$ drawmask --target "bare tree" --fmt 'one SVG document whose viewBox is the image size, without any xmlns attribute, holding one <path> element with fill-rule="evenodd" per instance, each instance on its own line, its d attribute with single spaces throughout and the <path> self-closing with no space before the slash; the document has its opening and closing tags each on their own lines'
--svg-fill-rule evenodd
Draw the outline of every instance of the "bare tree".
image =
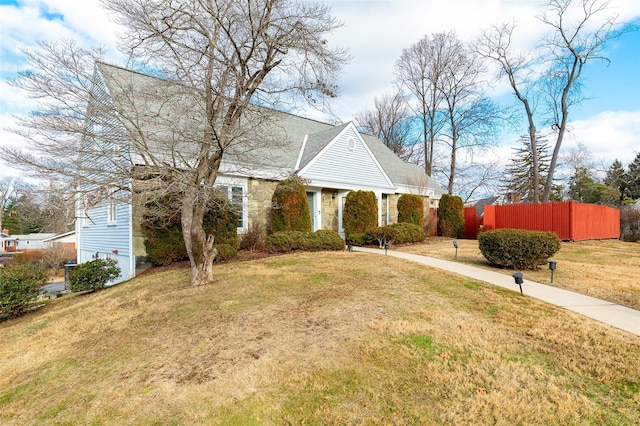
<svg viewBox="0 0 640 426">
<path fill-rule="evenodd" d="M 552 32 L 543 38 L 543 45 L 549 53 L 550 69 L 549 76 L 546 82 L 549 109 L 552 117 L 552 129 L 556 131 L 556 140 L 551 159 L 543 197 L 544 202 L 548 200 L 552 189 L 553 177 L 556 168 L 561 147 L 567 127 L 570 108 L 581 101 L 580 88 L 582 71 L 587 62 L 599 59 L 609 61 L 602 53 L 607 42 L 622 35 L 626 31 L 631 28 L 619 25 L 617 16 L 604 16 L 602 21 L 600 17 L 608 10 L 608 2 L 603 0 L 549 0 L 547 7 L 540 20 L 551 28 Z"/>
<path fill-rule="evenodd" d="M 533 202 L 540 202 L 540 187 L 539 154 L 536 125 L 534 118 L 537 102 L 537 95 L 534 90 L 537 77 L 532 74 L 537 62 L 532 55 L 527 55 L 513 50 L 512 40 L 515 23 L 512 22 L 492 27 L 482 33 L 475 43 L 475 49 L 481 56 L 498 64 L 501 75 L 507 78 L 515 96 L 524 109 L 528 126 L 528 134 L 531 156 L 532 169 L 531 177 L 532 181 L 531 185 L 532 191 L 531 197 Z"/>
<path fill-rule="evenodd" d="M 415 147 L 416 143 L 412 140 L 412 127 L 411 123 L 412 117 L 411 113 L 402 94 L 399 92 L 389 95 L 383 95 L 380 99 L 376 97 L 374 100 L 374 108 L 371 110 L 364 111 L 356 115 L 355 120 L 358 126 L 363 132 L 371 134 L 382 140 L 385 145 L 401 158 L 406 161 L 413 159 L 415 152 Z"/>
<path fill-rule="evenodd" d="M 454 32 L 427 35 L 413 45 L 403 51 L 395 66 L 398 84 L 409 91 L 416 101 L 415 113 L 420 117 L 424 150 L 425 173 L 431 177 L 433 171 L 434 155 L 434 147 L 441 128 L 444 124 L 444 118 L 441 114 L 440 110 L 443 100 L 440 88 L 442 76 L 449 60 L 449 56 L 452 52 L 451 45 L 458 42 Z"/>
<path fill-rule="evenodd" d="M 96 74 L 87 72 L 87 66 L 100 52 L 86 52 L 71 43 L 66 50 L 43 44 L 44 53 L 32 52 L 31 58 L 39 73 L 23 73 L 16 84 L 50 100 L 51 115 L 37 114 L 23 120 L 23 134 L 35 142 L 32 148 L 47 138 L 49 144 L 35 154 L 20 153 L 23 166 L 62 176 L 94 193 L 102 188 L 105 198 L 127 189 L 132 179 L 147 180 L 148 189 L 159 188 L 175 197 L 191 267 L 191 284 L 200 285 L 210 282 L 213 276 L 212 261 L 216 255 L 213 235 L 206 235 L 202 225 L 204 215 L 216 193 L 213 187 L 224 159 L 231 155 L 239 162 L 262 142 L 277 133 L 270 110 L 255 105 L 273 105 L 296 94 L 317 105 L 336 95 L 335 78 L 342 64 L 348 59 L 345 51 L 330 47 L 324 36 L 340 25 L 330 14 L 329 7 L 317 3 L 287 0 L 185 0 L 178 3 L 159 0 L 103 0 L 102 4 L 126 30 L 122 37 L 122 48 L 139 64 L 165 78 L 150 82 L 116 68 L 100 65 Z M 65 134 L 68 142 L 67 158 L 52 157 L 50 150 L 60 147 Z M 61 165 L 74 171 L 67 173 Z"/>
<path fill-rule="evenodd" d="M 441 81 L 438 89 L 443 100 L 443 107 L 447 124 L 442 133 L 442 139 L 449 146 L 450 160 L 448 175 L 448 193 L 452 195 L 456 174 L 456 165 L 458 152 L 463 149 L 470 150 L 487 146 L 495 140 L 495 131 L 499 115 L 498 109 L 493 102 L 483 96 L 481 76 L 483 68 L 479 57 L 452 34 L 448 42 L 449 53 L 447 63 L 441 76 Z"/>
<path fill-rule="evenodd" d="M 539 19 L 550 28 L 550 32 L 542 35 L 538 50 L 526 56 L 513 51 L 512 39 L 516 24 L 506 24 L 490 28 L 481 35 L 476 44 L 476 50 L 483 56 L 498 64 L 502 75 L 507 78 L 516 97 L 522 105 L 526 113 L 533 165 L 534 202 L 549 200 L 553 188 L 554 174 L 558 165 L 559 154 L 567 128 L 570 109 L 582 100 L 581 91 L 582 72 L 588 61 L 608 59 L 602 55 L 607 42 L 634 28 L 629 25 L 620 25 L 617 16 L 606 15 L 608 2 L 604 0 L 549 0 Z M 539 164 L 537 157 L 536 126 L 537 121 L 548 124 L 556 135 L 543 193 L 539 194 L 537 190 L 540 179 Z M 543 98 L 547 107 L 546 116 L 541 120 L 535 118 L 536 104 Z"/>
<path fill-rule="evenodd" d="M 2 177 L 0 180 L 0 229 L 3 229 L 2 224 L 5 210 L 11 200 L 15 198 L 18 190 L 22 186 L 22 182 L 19 178 L 11 177 Z"/>
</svg>

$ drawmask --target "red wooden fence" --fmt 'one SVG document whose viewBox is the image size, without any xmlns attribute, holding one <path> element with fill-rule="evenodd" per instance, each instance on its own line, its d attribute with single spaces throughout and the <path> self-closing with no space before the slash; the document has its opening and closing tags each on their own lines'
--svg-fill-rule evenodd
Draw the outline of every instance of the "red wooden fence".
<svg viewBox="0 0 640 426">
<path fill-rule="evenodd" d="M 475 207 L 465 208 L 465 222 L 469 216 L 471 222 L 468 229 L 465 223 L 465 238 L 475 238 L 478 229 L 481 223 L 486 230 L 508 228 L 547 231 L 554 231 L 560 239 L 577 241 L 593 239 L 616 239 L 620 237 L 620 210 L 613 208 L 599 205 L 578 203 L 574 201 L 530 204 L 490 205 L 484 206 L 484 214 L 480 223 L 475 219 L 471 219 L 472 212 L 475 217 Z"/>
</svg>

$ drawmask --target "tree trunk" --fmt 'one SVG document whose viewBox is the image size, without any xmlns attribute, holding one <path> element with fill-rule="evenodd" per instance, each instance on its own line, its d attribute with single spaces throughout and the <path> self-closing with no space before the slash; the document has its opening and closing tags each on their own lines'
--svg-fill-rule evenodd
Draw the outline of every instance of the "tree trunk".
<svg viewBox="0 0 640 426">
<path fill-rule="evenodd" d="M 213 261 L 217 255 L 217 251 L 214 247 L 214 235 L 206 236 L 203 226 L 203 220 L 206 209 L 206 204 L 202 198 L 197 196 L 197 189 L 191 185 L 185 192 L 182 204 L 182 215 L 181 222 L 185 243 L 191 266 L 191 285 L 196 286 L 205 285 L 213 280 Z"/>
</svg>

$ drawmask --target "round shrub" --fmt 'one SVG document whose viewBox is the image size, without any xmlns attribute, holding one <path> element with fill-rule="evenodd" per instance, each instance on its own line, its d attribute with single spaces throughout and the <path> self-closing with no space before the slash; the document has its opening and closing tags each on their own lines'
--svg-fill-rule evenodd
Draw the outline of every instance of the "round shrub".
<svg viewBox="0 0 640 426">
<path fill-rule="evenodd" d="M 383 248 L 385 243 L 391 244 L 396 242 L 397 236 L 398 231 L 390 226 L 384 226 L 382 227 L 371 228 L 367 233 L 370 241 L 377 241 L 380 248 Z"/>
<path fill-rule="evenodd" d="M 426 235 L 422 226 L 420 225 L 409 223 L 397 223 L 389 225 L 396 233 L 395 243 L 397 244 L 416 243 L 424 241 L 426 239 Z"/>
<path fill-rule="evenodd" d="M 346 198 L 343 213 L 343 226 L 347 243 L 358 245 L 365 244 L 368 240 L 367 231 L 378 226 L 378 206 L 377 199 L 374 192 L 358 190 L 360 191 L 350 191 Z"/>
<path fill-rule="evenodd" d="M 23 314 L 30 305 L 31 301 L 37 297 L 40 292 L 41 287 L 46 283 L 46 274 L 43 268 L 38 265 L 30 264 L 32 265 L 23 265 L 7 266 L 0 269 L 0 317 L 13 317 Z"/>
<path fill-rule="evenodd" d="M 421 196 L 414 194 L 402 194 L 399 198 L 397 203 L 398 215 L 398 223 L 411 223 L 422 227 L 424 220 L 424 204 Z"/>
<path fill-rule="evenodd" d="M 439 235 L 454 238 L 462 238 L 464 234 L 464 205 L 462 200 L 460 197 L 447 194 L 443 194 L 439 202 L 438 217 L 438 227 Z"/>
<path fill-rule="evenodd" d="M 278 183 L 272 197 L 272 207 L 270 212 L 271 228 L 272 232 L 291 231 L 311 232 L 311 215 L 306 192 L 302 180 L 297 177 L 292 177 Z"/>
<path fill-rule="evenodd" d="M 121 275 L 121 270 L 117 265 L 117 260 L 109 258 L 107 259 L 97 259 L 80 264 L 70 271 L 68 277 L 71 292 L 92 291 L 98 290 L 104 288 L 107 282 L 117 278 Z"/>
<path fill-rule="evenodd" d="M 521 269 L 534 269 L 543 264 L 560 249 L 560 240 L 554 232 L 533 231 L 517 229 L 498 229 L 479 233 L 478 236 L 479 248 L 484 257 L 493 265 L 506 268 Z"/>
</svg>

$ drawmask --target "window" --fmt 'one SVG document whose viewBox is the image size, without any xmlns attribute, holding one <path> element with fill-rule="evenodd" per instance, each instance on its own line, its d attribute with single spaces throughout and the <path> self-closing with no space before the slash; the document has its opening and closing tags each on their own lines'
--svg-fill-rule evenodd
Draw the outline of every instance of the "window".
<svg viewBox="0 0 640 426">
<path fill-rule="evenodd" d="M 116 225 L 117 223 L 117 205 L 114 199 L 109 199 L 107 206 L 107 225 Z"/>
<path fill-rule="evenodd" d="M 221 195 L 226 197 L 231 203 L 236 210 L 238 217 L 238 223 L 237 228 L 244 228 L 244 200 L 243 196 L 244 188 L 241 186 L 215 186 L 220 191 Z"/>
</svg>

